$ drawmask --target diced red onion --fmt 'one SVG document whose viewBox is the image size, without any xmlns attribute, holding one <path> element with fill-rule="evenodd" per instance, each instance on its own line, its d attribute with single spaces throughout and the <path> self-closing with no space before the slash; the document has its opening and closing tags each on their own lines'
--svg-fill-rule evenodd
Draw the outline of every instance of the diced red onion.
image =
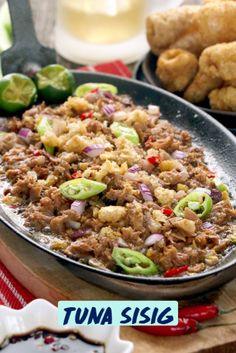
<svg viewBox="0 0 236 353">
<path fill-rule="evenodd" d="M 150 105 L 152 104 L 148 105 L 148 113 L 152 115 L 160 115 L 160 107 L 156 105 Z"/>
<path fill-rule="evenodd" d="M 186 152 L 178 150 L 174 151 L 172 154 L 172 158 L 175 159 L 181 159 L 185 158 L 187 154 L 186 153 Z"/>
<path fill-rule="evenodd" d="M 86 206 L 86 202 L 84 201 L 75 201 L 71 204 L 71 208 L 70 206 L 71 210 L 72 210 L 76 212 L 81 215 L 84 211 Z"/>
<path fill-rule="evenodd" d="M 128 169 L 128 172 L 131 173 L 135 173 L 140 171 L 142 169 L 139 167 L 140 166 L 136 164 L 134 165 Z"/>
<path fill-rule="evenodd" d="M 150 189 L 144 184 L 140 184 L 140 191 L 144 200 L 147 201 L 153 201 L 153 199 Z"/>
<path fill-rule="evenodd" d="M 26 141 L 28 141 L 29 138 L 32 133 L 32 130 L 31 130 L 27 128 L 21 128 L 18 133 L 19 136 Z"/>
<path fill-rule="evenodd" d="M 136 164 L 134 165 L 127 170 L 129 171 L 125 174 L 125 178 L 129 180 L 136 180 L 136 176 L 134 174 L 142 169 Z"/>
<path fill-rule="evenodd" d="M 121 247 L 127 248 L 128 246 L 127 242 L 123 239 L 122 238 L 118 238 L 117 244 L 120 248 Z"/>
<path fill-rule="evenodd" d="M 115 107 L 111 104 L 107 104 L 103 106 L 103 111 L 105 115 L 109 117 L 112 116 L 115 111 Z"/>
<path fill-rule="evenodd" d="M 144 244 L 149 247 L 150 246 L 154 245 L 157 241 L 158 242 L 164 238 L 162 234 L 161 234 L 156 233 L 151 235 L 145 240 Z"/>
<path fill-rule="evenodd" d="M 81 224 L 80 222 L 72 221 L 74 220 L 69 220 L 67 223 L 68 226 L 75 230 L 78 230 L 80 228 Z"/>
<path fill-rule="evenodd" d="M 103 94 L 105 98 L 109 99 L 113 99 L 113 94 L 109 91 L 104 91 Z"/>
<path fill-rule="evenodd" d="M 71 239 L 74 241 L 86 235 L 87 231 L 86 233 L 86 230 L 82 229 L 80 229 L 76 231 L 72 234 Z"/>
<path fill-rule="evenodd" d="M 93 144 L 89 146 L 88 145 L 85 149 L 84 147 L 83 154 L 84 152 L 87 156 L 92 157 L 96 157 L 100 155 L 104 150 L 105 146 L 101 144 Z"/>
<path fill-rule="evenodd" d="M 211 190 L 210 190 L 206 188 L 197 187 L 194 191 L 197 192 L 201 193 L 205 193 L 209 195 L 211 194 Z"/>
<path fill-rule="evenodd" d="M 205 222 L 202 224 L 202 228 L 207 229 L 209 229 L 213 227 L 213 224 L 209 222 Z"/>
<path fill-rule="evenodd" d="M 214 203 L 217 203 L 221 201 L 222 199 L 222 193 L 218 190 L 216 189 L 212 189 L 210 193 L 211 198 L 212 198 Z"/>
</svg>

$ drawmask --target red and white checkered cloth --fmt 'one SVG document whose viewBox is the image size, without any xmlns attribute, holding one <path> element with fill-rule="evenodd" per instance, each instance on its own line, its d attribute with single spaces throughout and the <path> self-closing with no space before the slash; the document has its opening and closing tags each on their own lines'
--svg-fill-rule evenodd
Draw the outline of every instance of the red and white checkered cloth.
<svg viewBox="0 0 236 353">
<path fill-rule="evenodd" d="M 19 309 L 25 306 L 26 304 L 35 299 L 33 295 L 16 280 L 2 263 L 0 261 L 0 305 L 3 305 L 11 307 L 15 309 Z M 96 72 L 100 72 L 112 74 L 129 78 L 133 77 L 128 67 L 118 60 L 113 62 L 103 64 L 99 64 L 95 66 L 82 67 L 79 69 L 83 71 Z"/>
<path fill-rule="evenodd" d="M 20 309 L 26 305 L 26 304 L 35 299 L 33 295 L 16 280 L 2 263 L 0 261 L 0 305 L 3 305 L 11 307 L 15 309 Z"/>
<path fill-rule="evenodd" d="M 79 70 L 83 71 L 92 72 L 99 72 L 121 76 L 129 78 L 133 77 L 132 76 L 132 74 L 128 67 L 121 61 L 119 60 L 104 64 L 100 64 L 93 66 L 85 66 L 80 68 Z"/>
</svg>

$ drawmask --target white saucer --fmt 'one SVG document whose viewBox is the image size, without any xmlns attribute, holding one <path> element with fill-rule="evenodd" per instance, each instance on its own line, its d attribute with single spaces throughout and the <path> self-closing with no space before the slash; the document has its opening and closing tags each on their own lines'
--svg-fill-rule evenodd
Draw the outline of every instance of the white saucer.
<svg viewBox="0 0 236 353">
<path fill-rule="evenodd" d="M 14 310 L 8 307 L 0 306 L 0 345 L 6 337 L 10 337 L 16 335 L 23 335 L 39 328 L 46 328 L 46 329 L 58 332 L 66 332 L 66 327 L 60 326 L 58 324 L 58 313 L 57 308 L 45 300 L 39 299 L 33 301 L 21 310 Z M 84 337 L 93 341 L 104 342 L 106 353 L 133 353 L 133 344 L 128 341 L 121 340 L 119 336 L 120 330 L 119 326 L 82 326 L 78 327 L 73 327 Z"/>
</svg>

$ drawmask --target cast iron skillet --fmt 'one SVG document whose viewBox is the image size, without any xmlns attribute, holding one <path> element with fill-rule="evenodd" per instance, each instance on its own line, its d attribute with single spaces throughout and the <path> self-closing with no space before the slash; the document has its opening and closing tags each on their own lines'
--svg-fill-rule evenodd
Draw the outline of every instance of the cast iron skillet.
<svg viewBox="0 0 236 353">
<path fill-rule="evenodd" d="M 177 278 L 170 278 L 131 276 L 95 268 L 78 262 L 50 249 L 45 245 L 36 241 L 33 233 L 19 224 L 9 212 L 5 212 L 4 207 L 0 204 L 0 220 L 17 234 L 15 236 L 20 236 L 32 244 L 54 256 L 78 276 L 88 281 L 122 295 L 136 298 L 155 299 L 159 298 L 178 299 L 204 292 L 230 280 L 235 277 L 236 263 L 236 247 L 229 252 L 220 265 L 202 273 L 191 276 L 185 276 Z M 231 186 L 231 191 L 234 192 L 236 184 L 234 178 L 236 171 L 234 160 L 236 153 L 236 139 L 229 131 L 209 115 L 178 97 L 163 90 L 146 84 L 109 75 L 79 72 L 74 72 L 77 83 L 81 84 L 87 82 L 104 82 L 111 83 L 118 87 L 120 93 L 130 94 L 136 103 L 141 105 L 156 104 L 160 106 L 163 115 L 172 123 L 180 128 L 189 130 L 194 137 L 196 144 L 204 146 L 211 165 L 213 169 L 219 169 L 220 175 L 228 175 L 227 183 Z M 46 62 L 39 60 L 37 56 L 30 56 L 30 51 L 34 50 L 35 45 L 39 45 L 32 35 L 30 45 L 24 42 L 24 32 L 18 35 L 22 28 L 15 11 L 19 14 L 20 10 L 24 19 L 23 27 L 26 31 L 25 23 L 32 25 L 30 11 L 27 0 L 8 0 L 14 27 L 16 22 L 18 34 L 14 33 L 16 41 L 12 49 L 17 48 L 20 61 L 16 61 L 16 67 L 14 67 L 15 60 L 11 60 L 11 71 L 23 71 L 28 65 L 31 57 L 30 64 L 40 66 Z M 4 62 L 5 54 L 3 54 L 3 69 L 4 73 L 9 72 L 7 62 Z M 51 52 L 49 56 L 49 62 L 53 61 L 55 53 Z M 40 48 L 40 52 L 44 49 Z"/>
</svg>

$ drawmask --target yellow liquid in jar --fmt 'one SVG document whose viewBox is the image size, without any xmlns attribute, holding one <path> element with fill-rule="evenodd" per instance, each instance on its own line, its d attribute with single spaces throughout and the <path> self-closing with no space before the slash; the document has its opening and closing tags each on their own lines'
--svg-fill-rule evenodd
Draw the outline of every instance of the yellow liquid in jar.
<svg viewBox="0 0 236 353">
<path fill-rule="evenodd" d="M 143 29 L 144 25 L 146 4 L 146 0 L 58 0 L 58 20 L 63 29 L 71 35 L 83 41 L 98 44 L 111 44 L 123 41 L 133 37 L 139 33 Z"/>
</svg>

